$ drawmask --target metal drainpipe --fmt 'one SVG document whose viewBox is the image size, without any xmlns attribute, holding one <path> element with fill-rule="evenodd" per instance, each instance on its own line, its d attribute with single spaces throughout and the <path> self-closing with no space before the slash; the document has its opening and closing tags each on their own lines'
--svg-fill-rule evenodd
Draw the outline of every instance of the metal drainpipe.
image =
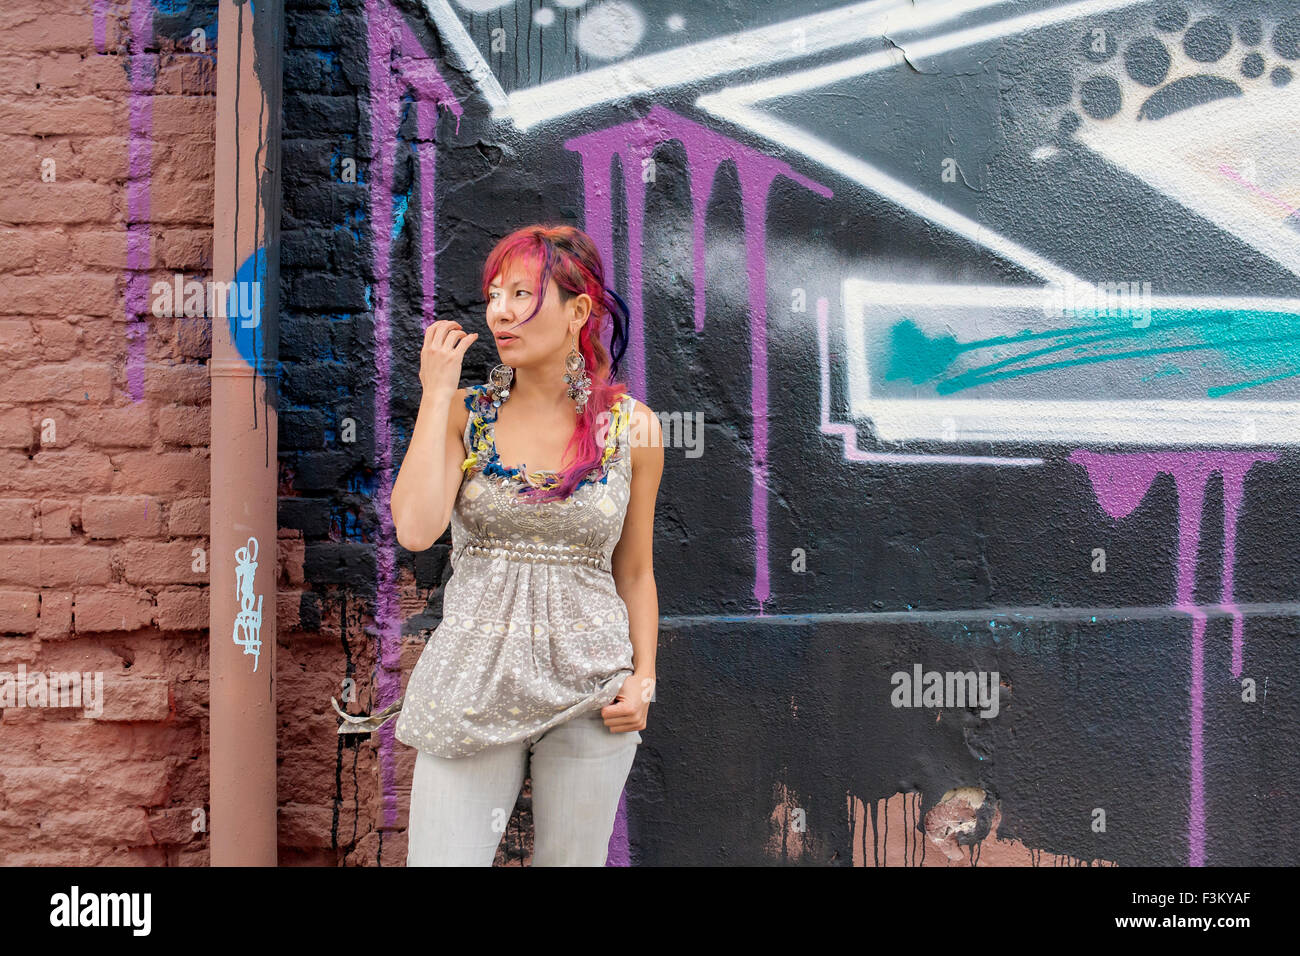
<svg viewBox="0 0 1300 956">
<path fill-rule="evenodd" d="M 277 530 L 278 243 L 279 239 L 282 0 L 220 0 L 218 19 L 213 274 L 215 297 L 226 302 L 225 315 L 212 309 L 210 477 L 210 863 L 214 866 L 277 866 L 276 709 L 275 687 Z"/>
</svg>

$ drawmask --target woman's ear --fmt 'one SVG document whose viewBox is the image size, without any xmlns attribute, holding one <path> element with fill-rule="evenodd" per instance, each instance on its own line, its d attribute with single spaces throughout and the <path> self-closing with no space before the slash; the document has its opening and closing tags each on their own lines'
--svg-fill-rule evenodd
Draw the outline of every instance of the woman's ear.
<svg viewBox="0 0 1300 956">
<path fill-rule="evenodd" d="M 573 316 L 569 322 L 570 334 L 577 334 L 589 319 L 592 307 L 592 299 L 588 294 L 584 293 L 575 297 L 570 304 L 573 311 Z"/>
<path fill-rule="evenodd" d="M 569 325 L 569 331 L 574 332 L 586 325 L 586 321 L 591 314 L 591 296 L 585 293 L 575 296 L 569 306 L 573 311 L 573 320 Z"/>
</svg>

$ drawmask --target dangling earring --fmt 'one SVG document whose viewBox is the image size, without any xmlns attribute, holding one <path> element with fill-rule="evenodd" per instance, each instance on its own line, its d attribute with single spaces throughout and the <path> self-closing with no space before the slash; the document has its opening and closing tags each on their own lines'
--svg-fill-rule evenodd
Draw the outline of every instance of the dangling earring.
<svg viewBox="0 0 1300 956">
<path fill-rule="evenodd" d="M 489 379 L 489 386 L 493 394 L 492 406 L 497 407 L 508 398 L 510 393 L 509 389 L 513 379 L 513 369 L 507 365 L 499 364 L 492 369 Z"/>
<path fill-rule="evenodd" d="M 576 343 L 566 358 L 566 372 L 562 379 L 570 386 L 567 392 L 568 397 L 576 401 L 576 413 L 580 415 L 584 410 L 590 391 L 591 382 L 585 370 L 585 361 L 581 353 L 576 350 Z"/>
</svg>

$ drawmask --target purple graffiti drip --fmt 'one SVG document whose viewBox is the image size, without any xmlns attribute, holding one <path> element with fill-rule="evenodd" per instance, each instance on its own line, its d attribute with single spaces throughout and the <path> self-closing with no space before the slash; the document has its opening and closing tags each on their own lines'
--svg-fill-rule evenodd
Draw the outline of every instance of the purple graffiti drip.
<svg viewBox="0 0 1300 956">
<path fill-rule="evenodd" d="M 128 104 L 128 155 L 125 308 L 127 346 L 126 369 L 127 388 L 134 403 L 143 400 L 148 325 L 151 254 L 151 240 L 149 227 L 152 160 L 152 95 L 158 67 L 158 55 L 143 52 L 152 38 L 153 6 L 149 0 L 134 0 L 130 16 L 132 40 L 129 60 L 130 92 Z M 97 6 L 96 37 L 97 49 L 103 38 L 103 6 Z"/>
<path fill-rule="evenodd" d="M 405 91 L 413 92 L 419 138 L 426 143 L 419 155 L 422 238 L 423 329 L 435 320 L 434 171 L 437 151 L 433 142 L 439 107 L 444 105 L 456 115 L 458 131 L 462 108 L 400 13 L 386 0 L 367 0 L 371 126 L 371 141 L 377 157 L 372 185 L 373 246 L 375 283 L 373 298 L 376 376 L 375 400 L 376 446 L 379 475 L 375 508 L 381 525 L 381 541 L 377 555 L 376 628 L 379 644 L 376 680 L 379 710 L 395 701 L 401 694 L 400 632 L 402 612 L 396 596 L 395 531 L 391 521 L 390 498 L 393 479 L 389 394 L 392 374 L 389 317 L 390 262 L 396 134 Z M 398 815 L 394 752 L 393 722 L 379 729 L 383 826 L 394 827 Z"/>
<path fill-rule="evenodd" d="M 402 55 L 392 58 L 393 83 L 403 83 L 415 97 L 417 137 L 421 145 L 417 147 L 420 176 L 420 199 L 421 223 L 431 233 L 436 214 L 435 197 L 436 148 L 435 144 L 438 108 L 444 106 L 454 114 L 457 134 L 464 109 L 409 29 L 404 22 L 400 37 Z M 422 283 L 422 304 L 427 325 L 431 324 L 436 313 L 435 244 L 430 240 L 425 242 L 421 257 Z"/>
<path fill-rule="evenodd" d="M 773 180 L 780 174 L 829 199 L 833 194 L 829 188 L 798 173 L 787 164 L 657 105 L 643 118 L 568 139 L 565 147 L 582 155 L 585 227 L 606 263 L 614 263 L 611 160 L 617 155 L 623 173 L 628 226 L 629 385 L 634 396 L 646 395 L 642 263 L 645 199 L 642 165 L 662 142 L 680 140 L 685 152 L 691 190 L 695 325 L 697 332 L 703 331 L 705 298 L 704 244 L 707 208 L 719 167 L 728 160 L 735 165 L 741 189 L 751 327 L 753 451 L 751 514 L 756 556 L 754 595 L 761 616 L 769 594 L 767 506 L 768 474 L 767 449 L 766 226 L 767 201 Z"/>
<path fill-rule="evenodd" d="M 620 795 L 614 824 L 607 853 L 606 866 L 627 867 L 631 866 L 629 841 L 626 812 L 626 788 Z"/>
<path fill-rule="evenodd" d="M 1234 598 L 1234 572 L 1237 522 L 1242 500 L 1245 475 L 1257 461 L 1276 461 L 1278 454 L 1262 452 L 1180 452 L 1101 454 L 1076 449 L 1068 460 L 1085 466 L 1100 506 L 1112 517 L 1119 520 L 1131 514 L 1144 497 L 1158 473 L 1173 475 L 1178 493 L 1178 555 L 1175 609 L 1193 617 L 1190 685 L 1190 800 L 1188 829 L 1190 866 L 1205 865 L 1204 755 L 1203 720 L 1205 610 L 1195 602 L 1196 569 L 1206 484 L 1210 474 L 1217 471 L 1222 475 L 1224 499 L 1224 546 L 1220 606 L 1233 615 L 1233 677 L 1241 676 L 1243 620 Z"/>
<path fill-rule="evenodd" d="M 1240 678 L 1243 666 L 1243 616 L 1235 601 L 1235 581 L 1234 562 L 1229 559 L 1229 555 L 1235 555 L 1237 523 L 1242 495 L 1244 473 L 1231 472 L 1224 470 L 1223 475 L 1225 506 L 1224 525 L 1224 559 L 1222 572 L 1221 605 L 1231 613 L 1233 620 L 1232 630 L 1233 639 L 1232 673 L 1234 678 Z"/>
<path fill-rule="evenodd" d="M 106 22 L 107 10 L 110 0 L 92 0 L 93 40 L 96 52 L 102 54 L 106 53 Z"/>
<path fill-rule="evenodd" d="M 1190 721 L 1189 740 L 1191 753 L 1190 762 L 1188 837 L 1188 866 L 1205 866 L 1204 752 L 1203 737 L 1203 657 L 1206 616 L 1203 610 L 1192 605 L 1180 605 L 1177 609 L 1189 613 L 1193 619 L 1190 685 Z"/>
</svg>

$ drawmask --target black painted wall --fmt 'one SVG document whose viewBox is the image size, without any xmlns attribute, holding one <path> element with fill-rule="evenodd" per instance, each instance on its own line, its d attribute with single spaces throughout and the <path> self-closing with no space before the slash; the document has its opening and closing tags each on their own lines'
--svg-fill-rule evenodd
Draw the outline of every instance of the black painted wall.
<svg viewBox="0 0 1300 956">
<path fill-rule="evenodd" d="M 993 838 L 1076 860 L 1141 864 L 1296 864 L 1295 730 L 1296 457 L 1286 416 L 1296 399 L 1296 326 L 1300 111 L 1290 93 L 1300 21 L 1286 2 L 1128 3 L 1080 20 L 1058 3 L 948 4 L 944 16 L 877 31 L 870 4 L 855 12 L 853 42 L 819 49 L 812 14 L 846 9 L 834 3 L 626 3 L 611 23 L 603 54 L 630 43 L 628 53 L 607 60 L 584 51 L 580 22 L 602 5 L 432 3 L 295 0 L 287 12 L 283 164 L 281 522 L 307 537 L 305 628 L 343 617 L 338 667 L 369 688 L 383 653 L 351 613 L 383 614 L 382 589 L 402 586 L 407 668 L 438 618 L 449 540 L 414 556 L 396 546 L 379 492 L 396 475 L 419 401 L 418 350 L 426 302 L 473 329 L 484 321 L 478 273 L 494 241 L 525 222 L 561 220 L 593 228 L 584 173 L 609 187 L 617 288 L 628 299 L 630 225 L 624 172 L 590 168 L 594 134 L 651 142 L 640 265 L 644 293 L 641 398 L 655 410 L 703 413 L 704 455 L 669 448 L 655 531 L 662 628 L 657 699 L 626 794 L 633 863 L 874 863 L 860 810 L 901 793 L 920 793 L 922 817 L 955 787 L 980 787 L 1002 818 L 991 836 L 986 812 L 963 845 Z M 494 119 L 489 93 L 465 65 L 464 42 L 481 52 L 504 97 L 581 77 L 658 54 L 664 88 L 571 108 L 569 88 L 553 87 L 558 115 L 530 125 L 528 108 Z M 891 675 L 924 670 L 998 672 L 1000 709 L 893 707 Z M 1151 284 L 1152 320 L 1043 314 L 1041 291 L 1062 279 Z M 429 89 L 374 50 L 379 23 L 409 33 L 457 106 L 432 112 Z M 1141 484 L 1140 451 L 1169 455 L 1129 514 L 1112 517 L 1075 451 L 1098 453 L 1119 485 Z M 894 59 L 776 90 L 746 113 L 720 108 L 718 94 L 871 55 Z M 749 39 L 753 65 L 714 72 L 710 56 L 677 50 L 769 26 L 786 40 Z M 691 173 L 704 174 L 704 307 L 696 314 Z M 1229 547 L 1222 476 L 1250 455 Z M 958 399 L 945 429 L 908 425 L 910 409 Z M 469 352 L 465 383 L 482 381 L 496 359 L 486 337 Z M 1091 323 L 1112 336 L 1100 345 L 1056 336 Z M 376 111 L 396 110 L 396 139 L 375 142 Z M 796 840 L 782 828 L 794 807 L 807 819 Z M 1198 705 L 1196 614 L 1205 613 Z M 1240 670 L 1233 663 L 1233 607 L 1240 613 Z M 743 188 L 766 164 L 779 171 L 761 187 Z M 464 28 L 460 46 L 430 10 Z M 378 167 L 385 147 L 394 153 L 391 183 Z M 756 472 L 767 520 L 754 519 Z M 1198 507 L 1196 468 L 1211 467 Z M 1024 293 L 1011 306 L 984 290 Z M 754 424 L 766 419 L 765 459 Z"/>
</svg>

